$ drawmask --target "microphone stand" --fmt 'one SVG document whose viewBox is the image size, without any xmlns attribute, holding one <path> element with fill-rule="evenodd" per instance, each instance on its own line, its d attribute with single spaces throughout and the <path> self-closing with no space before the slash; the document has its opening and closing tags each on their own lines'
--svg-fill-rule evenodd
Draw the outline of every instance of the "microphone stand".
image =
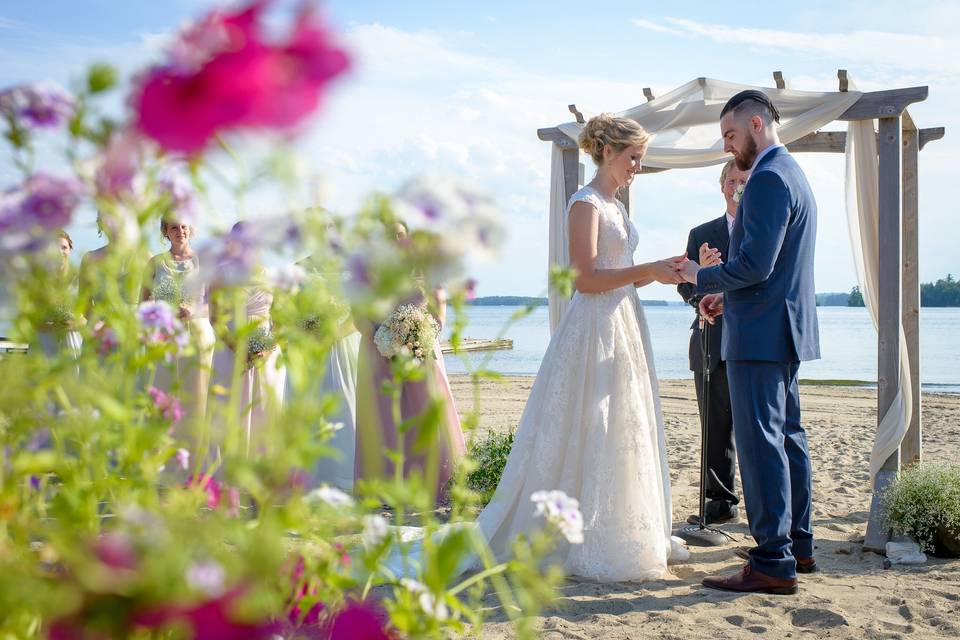
<svg viewBox="0 0 960 640">
<path fill-rule="evenodd" d="M 708 468 L 708 440 L 709 434 L 708 425 L 710 401 L 710 391 L 711 359 L 709 350 L 710 324 L 702 315 L 697 304 L 698 319 L 701 331 L 700 340 L 701 347 L 702 375 L 700 416 L 701 420 L 701 458 L 699 492 L 699 523 L 692 525 L 688 525 L 681 528 L 678 535 L 693 546 L 723 546 L 728 540 L 734 541 L 734 537 L 720 529 L 706 524 L 706 496 L 707 472 L 716 485 L 723 487 L 714 470 Z"/>
</svg>

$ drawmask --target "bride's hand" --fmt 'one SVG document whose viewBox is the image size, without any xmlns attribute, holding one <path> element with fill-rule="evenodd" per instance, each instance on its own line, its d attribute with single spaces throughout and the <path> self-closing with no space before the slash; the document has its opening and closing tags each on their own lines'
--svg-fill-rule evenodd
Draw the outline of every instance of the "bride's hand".
<svg viewBox="0 0 960 640">
<path fill-rule="evenodd" d="M 650 274 L 653 279 L 662 284 L 678 284 L 683 282 L 684 278 L 678 271 L 678 266 L 684 263 L 678 262 L 676 258 L 669 258 L 671 259 L 662 260 L 650 263 Z M 685 260 L 682 256 L 680 257 Z"/>
</svg>

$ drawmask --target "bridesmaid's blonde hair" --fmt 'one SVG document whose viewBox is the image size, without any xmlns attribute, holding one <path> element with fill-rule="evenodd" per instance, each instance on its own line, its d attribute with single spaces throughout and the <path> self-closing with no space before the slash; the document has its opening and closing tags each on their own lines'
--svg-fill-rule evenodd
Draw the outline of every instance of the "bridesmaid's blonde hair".
<svg viewBox="0 0 960 640">
<path fill-rule="evenodd" d="M 651 136 L 642 126 L 633 120 L 604 113 L 590 119 L 586 124 L 579 137 L 579 147 L 589 154 L 598 167 L 604 160 L 603 153 L 604 147 L 609 144 L 615 152 L 619 152 L 628 147 L 634 145 L 645 148 L 648 144 Z"/>
</svg>

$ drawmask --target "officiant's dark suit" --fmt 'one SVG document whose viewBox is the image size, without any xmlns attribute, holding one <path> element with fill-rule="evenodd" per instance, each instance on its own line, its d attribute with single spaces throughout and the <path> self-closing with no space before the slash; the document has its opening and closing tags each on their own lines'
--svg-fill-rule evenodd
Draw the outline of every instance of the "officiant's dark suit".
<svg viewBox="0 0 960 640">
<path fill-rule="evenodd" d="M 722 316 L 707 330 L 707 353 L 703 354 L 702 343 L 703 335 L 699 320 L 695 311 L 689 346 L 689 365 L 694 374 L 697 398 L 702 417 L 704 410 L 704 354 L 710 371 L 707 450 L 707 467 L 715 473 L 721 485 L 717 485 L 708 473 L 706 488 L 707 505 L 705 513 L 708 524 L 729 521 L 737 517 L 739 498 L 733 491 L 736 467 L 736 452 L 734 444 L 732 411 L 727 378 L 726 365 L 721 356 L 721 346 L 723 326 Z M 688 233 L 687 256 L 692 260 L 699 262 L 699 247 L 705 243 L 720 251 L 721 260 L 726 261 L 729 246 L 728 217 L 724 215 L 694 228 Z M 685 302 L 696 309 L 701 296 L 697 295 L 696 286 L 689 283 L 678 284 L 678 291 Z M 697 516 L 691 516 L 690 522 L 695 524 Z"/>
</svg>

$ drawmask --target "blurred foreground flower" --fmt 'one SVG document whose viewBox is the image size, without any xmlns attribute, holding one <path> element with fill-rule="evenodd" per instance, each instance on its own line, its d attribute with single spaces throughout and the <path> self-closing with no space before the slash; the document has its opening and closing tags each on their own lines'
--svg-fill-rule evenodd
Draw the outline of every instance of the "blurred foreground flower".
<svg viewBox="0 0 960 640">
<path fill-rule="evenodd" d="M 221 132 L 243 128 L 287 128 L 297 124 L 319 106 L 326 84 L 346 70 L 349 64 L 347 54 L 335 45 L 325 26 L 308 7 L 298 14 L 286 39 L 275 43 L 266 39 L 264 13 L 270 0 L 257 0 L 233 12 L 213 11 L 182 33 L 172 47 L 167 62 L 148 71 L 132 100 L 140 129 L 168 150 L 192 154 L 201 151 L 214 136 Z"/>
<path fill-rule="evenodd" d="M 0 92 L 0 113 L 17 121 L 17 123 L 32 129 L 57 127 L 72 118 L 76 110 L 76 101 L 70 94 L 56 84 L 48 83 L 35 83 L 16 86 Z"/>
<path fill-rule="evenodd" d="M 48 231 L 66 226 L 70 221 L 74 210 L 78 205 L 84 192 L 84 185 L 76 178 L 62 178 L 47 173 L 37 172 L 19 185 L 4 192 L 0 197 L 0 233 L 25 232 L 33 232 L 37 230 Z"/>
<path fill-rule="evenodd" d="M 567 541 L 572 544 L 579 544 L 583 542 L 583 519 L 579 507 L 579 502 L 562 491 L 555 490 L 553 491 L 538 491 L 532 494 L 530 500 L 536 504 L 536 516 L 544 516 L 549 523 L 557 528 Z"/>
</svg>

